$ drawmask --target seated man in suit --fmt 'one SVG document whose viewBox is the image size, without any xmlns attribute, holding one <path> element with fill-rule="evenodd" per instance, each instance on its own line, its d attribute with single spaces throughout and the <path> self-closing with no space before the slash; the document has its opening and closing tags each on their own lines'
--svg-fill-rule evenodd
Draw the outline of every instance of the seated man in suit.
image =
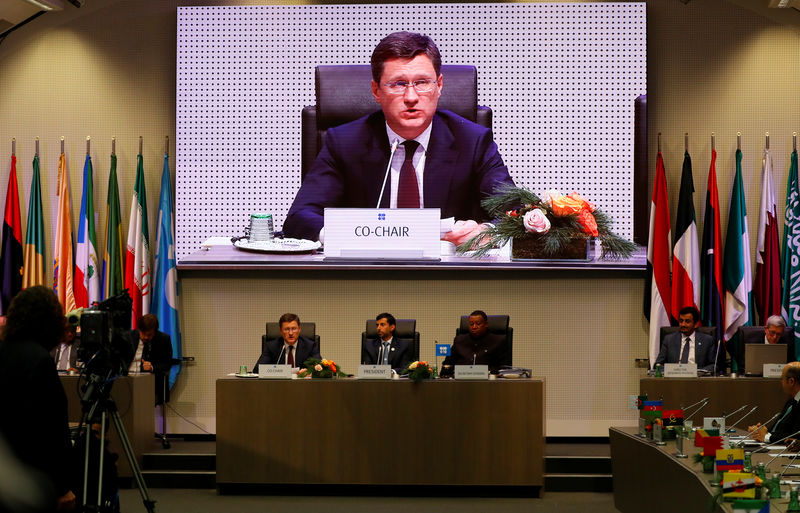
<svg viewBox="0 0 800 513">
<path fill-rule="evenodd" d="M 257 373 L 259 364 L 288 364 L 292 367 L 302 367 L 304 362 L 309 358 L 321 359 L 319 347 L 315 341 L 300 336 L 300 320 L 298 316 L 292 313 L 285 313 L 280 317 L 279 322 L 281 337 L 268 341 L 252 372 Z"/>
<path fill-rule="evenodd" d="M 783 335 L 786 327 L 786 323 L 780 315 L 773 315 L 768 318 L 765 324 L 765 333 L 764 344 L 777 344 Z"/>
<path fill-rule="evenodd" d="M 783 392 L 789 397 L 775 424 L 769 429 L 764 425 L 759 424 L 748 427 L 748 432 L 754 432 L 750 435 L 754 440 L 772 443 L 783 441 L 789 442 L 786 437 L 797 439 L 796 433 L 800 430 L 800 393 L 800 362 L 789 362 L 782 370 L 781 385 Z"/>
<path fill-rule="evenodd" d="M 508 359 L 508 349 L 504 336 L 488 333 L 488 318 L 486 313 L 480 310 L 476 310 L 471 313 L 468 319 L 469 333 L 456 336 L 451 347 L 451 354 L 444 361 L 442 366 L 465 365 L 488 365 L 491 373 L 496 374 L 500 368 Z"/>
<path fill-rule="evenodd" d="M 158 319 L 154 314 L 145 314 L 137 323 L 138 328 L 123 334 L 129 345 L 128 366 L 128 373 L 150 372 L 155 374 L 155 387 L 156 405 L 169 400 L 169 389 L 164 383 L 171 367 L 172 353 L 172 346 L 170 336 L 165 333 L 158 331 L 159 324 Z"/>
<path fill-rule="evenodd" d="M 491 130 L 437 107 L 443 84 L 440 52 L 429 36 L 397 31 L 381 40 L 371 55 L 372 93 L 381 110 L 357 120 L 328 130 L 323 147 L 303 182 L 288 213 L 283 229 L 286 236 L 316 240 L 322 237 L 324 207 L 376 208 L 380 197 L 380 208 L 440 208 L 442 217 L 441 232 L 444 240 L 459 244 L 486 228 L 479 223 L 490 219 L 479 203 L 500 184 L 514 185 L 493 139 Z M 384 171 L 389 163 L 390 148 L 396 144 L 396 150 L 391 161 L 391 170 L 386 180 Z"/>
<path fill-rule="evenodd" d="M 76 310 L 68 314 L 66 318 L 66 326 L 64 338 L 50 353 L 54 360 L 57 370 L 61 372 L 76 371 L 78 365 L 77 356 L 80 339 L 77 330 L 80 320 L 80 311 Z"/>
<path fill-rule="evenodd" d="M 378 334 L 378 338 L 365 341 L 362 351 L 362 364 L 390 365 L 395 370 L 403 370 L 412 360 L 410 344 L 405 340 L 399 339 L 393 335 L 396 328 L 396 320 L 394 316 L 388 313 L 381 313 L 376 318 L 376 327 Z"/>
<path fill-rule="evenodd" d="M 699 321 L 700 315 L 697 309 L 691 306 L 682 308 L 679 313 L 679 332 L 666 335 L 661 343 L 659 354 L 654 366 L 662 366 L 666 363 L 685 363 L 696 364 L 698 370 L 705 370 L 713 372 L 716 354 L 716 345 L 712 336 L 696 331 Z"/>
</svg>

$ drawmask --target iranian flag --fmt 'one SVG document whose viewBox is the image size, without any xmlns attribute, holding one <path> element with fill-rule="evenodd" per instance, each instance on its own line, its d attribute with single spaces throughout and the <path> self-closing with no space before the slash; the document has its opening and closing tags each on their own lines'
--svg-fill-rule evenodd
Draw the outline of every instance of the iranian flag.
<svg viewBox="0 0 800 513">
<path fill-rule="evenodd" d="M 78 307 L 88 307 L 94 302 L 100 300 L 100 281 L 96 243 L 95 216 L 93 198 L 93 174 L 91 158 L 87 152 L 84 168 L 82 201 L 79 219 L 78 236 L 76 248 L 74 286 L 75 301 Z"/>
<path fill-rule="evenodd" d="M 645 285 L 644 312 L 645 316 L 649 321 L 649 358 L 652 366 L 655 362 L 660 348 L 660 328 L 671 324 L 670 308 L 671 288 L 670 280 L 671 266 L 671 238 L 667 188 L 665 173 L 662 155 L 659 151 L 657 156 L 656 173 L 650 212 L 650 224 L 647 257 L 647 268 L 648 274 Z"/>
<path fill-rule="evenodd" d="M 765 325 L 768 318 L 773 315 L 781 315 L 781 282 L 780 259 L 778 240 L 777 213 L 776 203 L 772 172 L 772 162 L 770 151 L 766 148 L 762 165 L 761 201 L 757 242 L 755 279 L 754 284 L 755 303 L 761 325 Z"/>
<path fill-rule="evenodd" d="M 700 271 L 698 237 L 694 207 L 694 188 L 690 155 L 686 152 L 684 157 L 676 223 L 676 241 L 673 250 L 671 310 L 673 317 L 677 317 L 681 308 L 692 306 L 699 310 L 700 300 Z"/>
<path fill-rule="evenodd" d="M 149 312 L 150 300 L 150 271 L 149 238 L 147 219 L 146 192 L 143 167 L 143 158 L 141 152 L 137 157 L 137 172 L 131 206 L 126 253 L 125 272 L 125 286 L 128 290 L 133 300 L 132 317 L 132 328 L 136 328 L 141 317 Z"/>
</svg>

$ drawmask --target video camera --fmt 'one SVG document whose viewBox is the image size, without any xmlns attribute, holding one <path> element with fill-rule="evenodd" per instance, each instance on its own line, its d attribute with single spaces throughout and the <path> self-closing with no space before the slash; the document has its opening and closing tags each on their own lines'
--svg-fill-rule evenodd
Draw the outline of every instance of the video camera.
<svg viewBox="0 0 800 513">
<path fill-rule="evenodd" d="M 124 332 L 131 329 L 132 300 L 126 288 L 122 293 L 83 310 L 80 316 L 81 338 L 78 354 L 79 359 L 86 363 L 85 373 L 107 376 L 125 373 L 130 349 L 123 337 Z"/>
</svg>

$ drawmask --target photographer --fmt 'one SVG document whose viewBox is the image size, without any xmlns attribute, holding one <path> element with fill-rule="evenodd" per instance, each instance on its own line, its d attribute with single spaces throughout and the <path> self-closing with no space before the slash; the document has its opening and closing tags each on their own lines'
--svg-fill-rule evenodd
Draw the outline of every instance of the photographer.
<svg viewBox="0 0 800 513">
<path fill-rule="evenodd" d="M 41 473 L 46 478 L 51 489 L 50 511 L 69 511 L 75 508 L 75 496 L 69 488 L 70 468 L 70 448 L 66 397 L 50 353 L 64 337 L 65 321 L 62 308 L 52 290 L 43 286 L 34 286 L 21 291 L 13 300 L 8 310 L 0 350 L 0 392 L 3 404 L 3 414 L 0 418 L 0 434 L 6 439 L 14 454 L 21 462 Z"/>
</svg>

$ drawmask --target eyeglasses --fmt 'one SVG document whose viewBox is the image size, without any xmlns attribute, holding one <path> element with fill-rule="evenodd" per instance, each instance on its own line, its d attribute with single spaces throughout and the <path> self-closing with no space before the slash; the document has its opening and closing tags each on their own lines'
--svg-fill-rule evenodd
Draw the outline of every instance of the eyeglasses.
<svg viewBox="0 0 800 513">
<path fill-rule="evenodd" d="M 417 93 L 423 94 L 432 92 L 436 86 L 436 81 L 429 79 L 420 79 L 412 82 L 402 81 L 397 81 L 385 83 L 382 85 L 392 94 L 404 94 L 409 86 L 413 87 Z"/>
</svg>

